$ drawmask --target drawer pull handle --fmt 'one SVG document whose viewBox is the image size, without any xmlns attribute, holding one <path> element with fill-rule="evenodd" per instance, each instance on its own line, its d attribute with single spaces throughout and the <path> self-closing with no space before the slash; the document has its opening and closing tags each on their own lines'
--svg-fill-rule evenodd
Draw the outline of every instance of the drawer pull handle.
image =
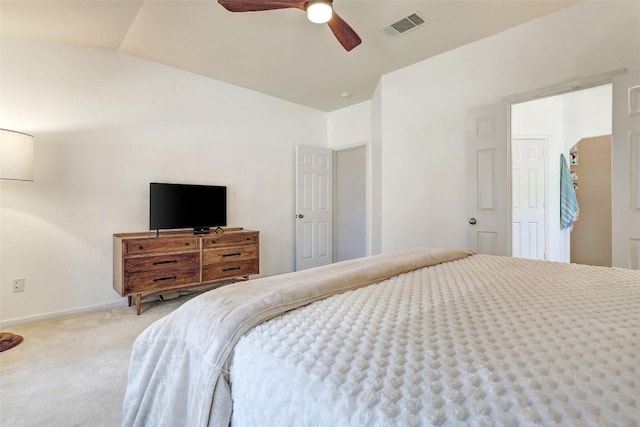
<svg viewBox="0 0 640 427">
<path fill-rule="evenodd" d="M 177 276 L 170 276 L 168 277 L 162 277 L 154 279 L 154 282 L 158 282 L 162 281 L 173 280 L 177 279 Z"/>
<path fill-rule="evenodd" d="M 224 254 L 221 256 L 226 257 L 239 256 L 242 254 L 239 252 L 235 252 L 237 253 L 232 253 Z"/>
<path fill-rule="evenodd" d="M 153 262 L 153 265 L 157 265 L 168 264 L 177 263 L 177 260 L 166 260 L 162 261 L 157 261 Z"/>
<path fill-rule="evenodd" d="M 221 270 L 224 272 L 236 270 L 240 270 L 242 268 L 240 267 L 232 267 L 228 268 Z"/>
</svg>

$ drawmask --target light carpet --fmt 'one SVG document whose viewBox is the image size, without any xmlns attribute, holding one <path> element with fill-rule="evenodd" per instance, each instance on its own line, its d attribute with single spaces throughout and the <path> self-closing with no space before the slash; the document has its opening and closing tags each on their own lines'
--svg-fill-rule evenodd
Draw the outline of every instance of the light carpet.
<svg viewBox="0 0 640 427">
<path fill-rule="evenodd" d="M 153 322 L 171 312 L 194 295 L 188 295 L 162 302 L 154 301 L 143 304 L 143 314 L 137 317 L 134 307 L 123 307 L 13 328 L 10 332 L 24 336 L 24 342 L 13 349 L 0 353 L 0 425 L 4 427 L 39 426 L 120 426 L 122 421 L 122 403 L 125 391 L 131 348 L 136 337 Z"/>
</svg>

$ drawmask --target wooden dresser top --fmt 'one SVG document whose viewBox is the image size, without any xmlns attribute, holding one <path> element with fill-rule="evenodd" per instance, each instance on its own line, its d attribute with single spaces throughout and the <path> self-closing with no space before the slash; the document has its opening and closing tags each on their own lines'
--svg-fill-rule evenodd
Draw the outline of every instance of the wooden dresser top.
<svg viewBox="0 0 640 427">
<path fill-rule="evenodd" d="M 232 227 L 228 228 L 223 228 L 224 233 L 216 233 L 213 229 L 210 233 L 196 234 L 192 231 L 184 230 L 171 230 L 161 231 L 158 237 L 155 230 L 147 232 L 121 233 L 117 233 L 112 236 L 116 238 L 127 239 L 160 238 L 193 237 L 205 237 L 214 236 L 218 234 L 230 234 L 242 232 L 243 233 L 250 233 L 255 231 L 245 229 L 241 227 Z"/>
</svg>

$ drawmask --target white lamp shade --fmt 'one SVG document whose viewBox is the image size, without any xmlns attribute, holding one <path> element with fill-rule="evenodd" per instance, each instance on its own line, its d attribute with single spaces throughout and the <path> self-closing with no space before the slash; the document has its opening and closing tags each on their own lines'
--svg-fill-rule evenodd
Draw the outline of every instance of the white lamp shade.
<svg viewBox="0 0 640 427">
<path fill-rule="evenodd" d="M 18 132 L 4 129 L 0 129 L 0 179 L 8 180 L 33 181 L 33 152 L 34 148 L 33 136 Z"/>
<path fill-rule="evenodd" d="M 332 5 L 328 1 L 322 0 L 313 0 L 308 2 L 306 8 L 308 18 L 311 22 L 321 24 L 328 22 L 331 19 L 333 11 Z"/>
</svg>

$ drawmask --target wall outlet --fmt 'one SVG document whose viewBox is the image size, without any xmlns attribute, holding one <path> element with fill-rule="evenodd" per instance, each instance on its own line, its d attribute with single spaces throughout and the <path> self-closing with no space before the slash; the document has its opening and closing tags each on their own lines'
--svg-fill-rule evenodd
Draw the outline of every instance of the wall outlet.
<svg viewBox="0 0 640 427">
<path fill-rule="evenodd" d="M 25 279 L 23 278 L 19 279 L 14 279 L 13 282 L 13 292 L 24 292 L 25 290 Z"/>
</svg>

